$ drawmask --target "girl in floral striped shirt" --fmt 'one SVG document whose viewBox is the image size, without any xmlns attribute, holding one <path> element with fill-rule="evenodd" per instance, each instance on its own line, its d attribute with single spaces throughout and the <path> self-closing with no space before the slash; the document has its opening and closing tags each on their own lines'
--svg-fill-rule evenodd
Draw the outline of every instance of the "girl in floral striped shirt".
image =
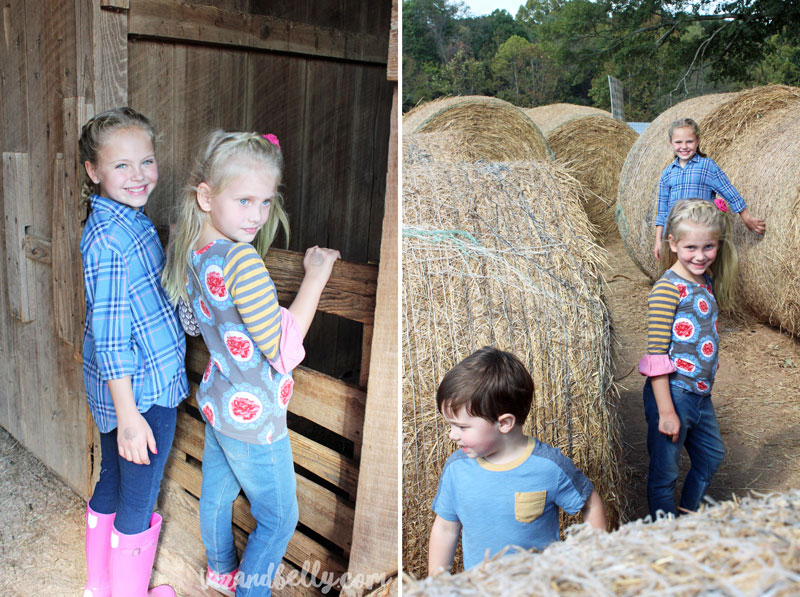
<svg viewBox="0 0 800 597">
<path fill-rule="evenodd" d="M 650 458 L 647 488 L 649 508 L 653 518 L 660 511 L 667 514 L 696 511 L 725 453 L 711 398 L 711 391 L 718 364 L 719 339 L 717 329 L 718 307 L 731 308 L 733 300 L 733 287 L 737 271 L 736 251 L 730 237 L 730 226 L 724 210 L 712 201 L 692 199 L 677 202 L 667 221 L 662 263 L 669 267 L 653 287 L 648 300 L 648 351 L 639 364 L 639 372 L 648 377 L 643 392 L 645 414 L 648 426 L 647 445 Z M 684 445 L 691 459 L 691 467 L 684 482 L 679 509 L 675 504 L 673 495 L 679 471 L 679 458 Z"/>
<path fill-rule="evenodd" d="M 178 231 L 169 248 L 163 282 L 172 302 L 185 301 L 195 321 L 186 325 L 199 328 L 211 356 L 196 397 L 206 424 L 200 509 L 201 533 L 208 557 L 207 584 L 227 595 L 270 595 L 269 588 L 298 520 L 295 476 L 285 416 L 293 387 L 292 370 L 304 357 L 303 342 L 339 251 L 313 247 L 304 256 L 305 277 L 291 306 L 287 309 L 278 305 L 277 292 L 262 259 L 281 225 L 288 232 L 288 225 L 278 189 L 283 169 L 283 159 L 277 136 L 217 131 L 207 137 L 184 196 Z M 239 562 L 234 544 L 232 529 L 233 502 L 243 488 L 257 523 Z"/>
</svg>

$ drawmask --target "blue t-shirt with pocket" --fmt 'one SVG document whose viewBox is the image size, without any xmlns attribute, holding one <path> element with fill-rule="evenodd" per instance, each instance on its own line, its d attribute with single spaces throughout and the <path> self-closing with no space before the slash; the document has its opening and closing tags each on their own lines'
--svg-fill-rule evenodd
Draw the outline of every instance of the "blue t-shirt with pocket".
<svg viewBox="0 0 800 597">
<path fill-rule="evenodd" d="M 462 544 L 465 570 L 482 562 L 485 555 L 492 556 L 508 546 L 542 549 L 559 539 L 559 507 L 571 515 L 579 512 L 594 489 L 590 480 L 567 458 L 557 449 L 531 437 L 524 452 L 514 461 L 503 464 L 493 464 L 482 458 L 472 459 L 460 451 L 451 455 L 446 462 L 432 506 L 437 515 L 448 521 L 459 521 L 462 525 Z"/>
</svg>

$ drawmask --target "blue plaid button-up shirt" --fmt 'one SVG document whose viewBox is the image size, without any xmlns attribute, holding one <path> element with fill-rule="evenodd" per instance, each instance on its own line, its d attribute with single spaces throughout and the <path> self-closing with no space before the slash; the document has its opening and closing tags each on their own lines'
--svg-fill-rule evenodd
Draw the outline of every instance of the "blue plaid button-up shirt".
<svg viewBox="0 0 800 597">
<path fill-rule="evenodd" d="M 83 355 L 84 382 L 92 415 L 101 432 L 106 433 L 117 427 L 116 411 L 106 381 L 130 376 L 134 396 L 139 412 L 146 412 L 153 405 L 174 407 L 189 394 L 184 361 L 186 348 L 184 335 L 175 310 L 170 304 L 159 280 L 165 263 L 165 255 L 153 224 L 141 210 L 129 207 L 104 197 L 92 195 L 90 199 L 92 210 L 84 229 L 81 241 L 86 309 Z"/>
<path fill-rule="evenodd" d="M 661 176 L 658 189 L 658 208 L 655 226 L 664 226 L 672 208 L 678 200 L 695 198 L 713 200 L 716 195 L 723 197 L 729 204 L 733 212 L 738 213 L 745 209 L 746 205 L 744 200 L 725 174 L 712 159 L 700 157 L 696 153 L 682 169 L 679 165 L 678 157 L 673 163 L 666 167 Z"/>
</svg>

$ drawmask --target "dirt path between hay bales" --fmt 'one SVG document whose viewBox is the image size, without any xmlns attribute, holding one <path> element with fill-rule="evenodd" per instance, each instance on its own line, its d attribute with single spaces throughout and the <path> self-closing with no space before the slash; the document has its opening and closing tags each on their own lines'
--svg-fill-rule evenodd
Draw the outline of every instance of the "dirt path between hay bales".
<svg viewBox="0 0 800 597">
<path fill-rule="evenodd" d="M 800 341 L 749 318 L 737 320 L 721 316 L 719 325 L 720 339 L 720 365 L 713 391 L 713 400 L 727 452 L 726 459 L 711 484 L 708 495 L 717 500 L 729 499 L 732 494 L 742 496 L 751 491 L 762 493 L 800 487 L 800 346 Z M 629 472 L 629 519 L 635 519 L 647 515 L 646 482 L 648 458 L 646 450 L 646 433 L 641 394 L 643 379 L 635 368 L 646 347 L 646 320 L 647 298 L 651 284 L 629 258 L 621 241 L 617 240 L 606 247 L 609 253 L 609 265 L 606 275 L 608 286 L 608 302 L 614 328 L 618 355 L 614 374 L 621 393 L 620 417 L 623 425 L 623 457 Z M 682 468 L 684 473 L 689 462 L 686 458 Z"/>
</svg>

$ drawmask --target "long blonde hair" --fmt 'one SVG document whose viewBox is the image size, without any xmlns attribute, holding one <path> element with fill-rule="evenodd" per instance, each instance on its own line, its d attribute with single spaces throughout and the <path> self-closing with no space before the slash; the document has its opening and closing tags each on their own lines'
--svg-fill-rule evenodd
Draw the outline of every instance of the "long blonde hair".
<svg viewBox="0 0 800 597">
<path fill-rule="evenodd" d="M 738 255 L 732 240 L 732 228 L 727 213 L 722 211 L 713 201 L 698 199 L 687 199 L 676 202 L 669 215 L 662 238 L 661 264 L 664 271 L 669 268 L 677 261 L 677 257 L 668 244 L 670 235 L 676 243 L 681 239 L 685 230 L 685 223 L 690 222 L 708 229 L 716 236 L 720 243 L 716 258 L 710 268 L 713 281 L 715 299 L 720 309 L 727 310 L 733 309 L 735 305 L 735 285 L 738 269 Z"/>
<path fill-rule="evenodd" d="M 182 199 L 177 208 L 177 227 L 168 244 L 166 265 L 162 277 L 162 283 L 170 301 L 174 304 L 181 298 L 188 300 L 185 282 L 192 251 L 200 236 L 208 214 L 201 210 L 197 201 L 197 192 L 199 184 L 205 181 L 213 195 L 219 194 L 232 180 L 238 170 L 237 165 L 242 160 L 257 161 L 276 172 L 278 188 L 271 204 L 268 220 L 255 237 L 253 244 L 260 256 L 264 257 L 281 227 L 285 234 L 287 248 L 289 240 L 289 227 L 288 218 L 283 206 L 280 184 L 284 165 L 283 156 L 274 136 L 267 137 L 255 132 L 228 132 L 217 130 L 209 134 L 205 139 L 200 153 L 182 194 Z"/>
</svg>

